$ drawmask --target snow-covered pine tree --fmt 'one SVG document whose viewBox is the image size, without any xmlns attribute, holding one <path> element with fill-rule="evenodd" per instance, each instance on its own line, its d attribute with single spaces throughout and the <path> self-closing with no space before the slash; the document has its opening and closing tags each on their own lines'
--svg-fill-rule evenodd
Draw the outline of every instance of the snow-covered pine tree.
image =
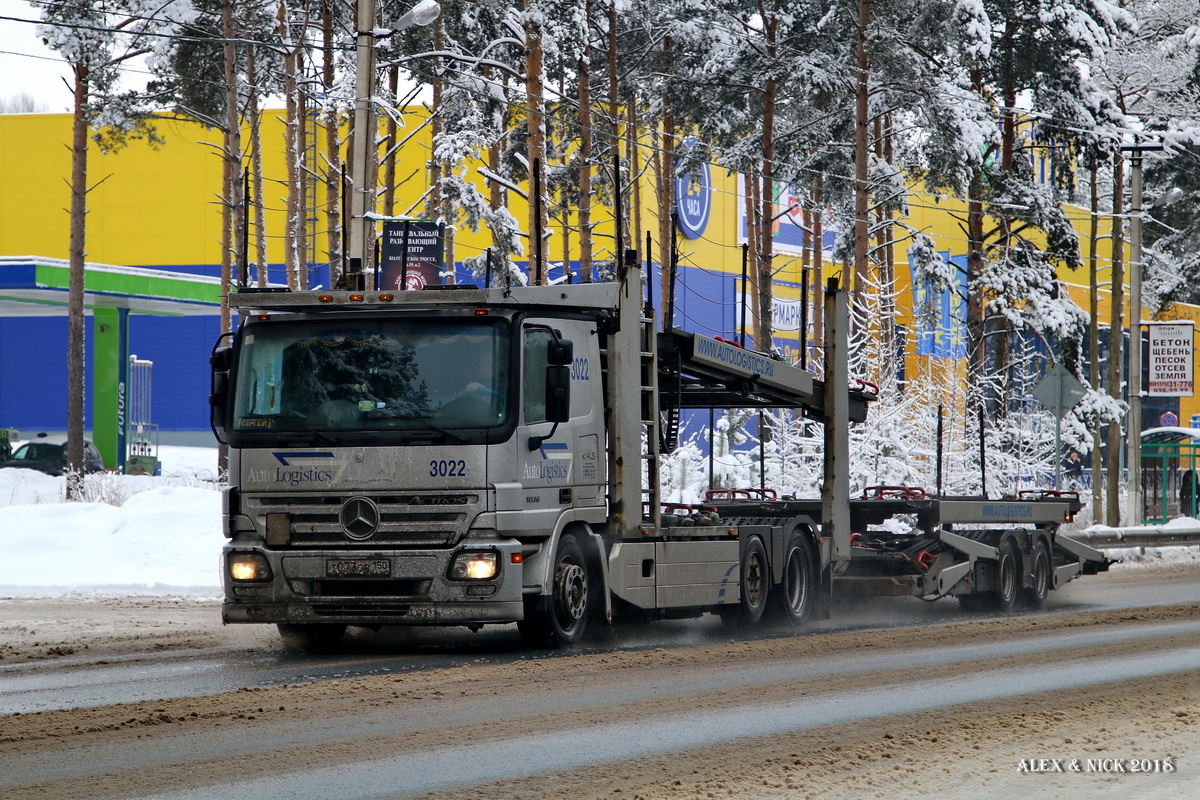
<svg viewBox="0 0 1200 800">
<path fill-rule="evenodd" d="M 63 57 L 73 72 L 73 104 L 68 306 L 68 387 L 67 500 L 81 499 L 83 487 L 84 363 L 84 291 L 87 196 L 89 189 L 87 170 L 89 139 L 106 152 L 118 149 L 131 139 L 141 138 L 161 142 L 151 120 L 151 97 L 145 92 L 121 86 L 121 67 L 134 58 L 147 55 L 152 67 L 167 57 L 182 25 L 190 21 L 195 13 L 189 0 L 169 0 L 165 3 L 146 0 L 116 0 L 110 3 L 93 0 L 51 0 L 40 5 L 41 24 L 36 28 L 46 45 Z"/>
</svg>

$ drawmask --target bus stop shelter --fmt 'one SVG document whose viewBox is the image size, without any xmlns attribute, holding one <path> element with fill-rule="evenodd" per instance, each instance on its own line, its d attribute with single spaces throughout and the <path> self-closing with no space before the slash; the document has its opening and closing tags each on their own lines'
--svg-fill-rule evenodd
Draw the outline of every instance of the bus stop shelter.
<svg viewBox="0 0 1200 800">
<path fill-rule="evenodd" d="M 1176 516 L 1200 517 L 1197 512 L 1200 507 L 1197 467 L 1200 460 L 1200 429 L 1176 427 L 1161 427 L 1144 430 L 1141 435 L 1142 465 L 1142 484 L 1144 503 L 1144 520 L 1149 524 L 1161 524 Z"/>
<path fill-rule="evenodd" d="M 93 439 L 109 468 L 123 468 L 126 452 L 126 394 L 129 383 L 129 315 L 191 316 L 220 314 L 221 287 L 219 278 L 156 269 L 87 263 L 85 273 L 84 314 L 92 318 L 91 381 Z M 68 316 L 69 266 L 65 260 L 26 256 L 1 256 L 0 261 L 0 317 L 64 317 Z"/>
</svg>

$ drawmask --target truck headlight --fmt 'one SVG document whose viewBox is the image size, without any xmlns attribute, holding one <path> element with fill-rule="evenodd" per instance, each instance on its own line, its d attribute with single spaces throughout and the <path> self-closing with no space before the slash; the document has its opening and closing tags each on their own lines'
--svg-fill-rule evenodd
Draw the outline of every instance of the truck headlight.
<svg viewBox="0 0 1200 800">
<path fill-rule="evenodd" d="M 272 580 L 272 572 L 269 564 L 265 556 L 259 553 L 247 552 L 236 552 L 230 554 L 228 558 L 228 570 L 231 580 L 235 582 L 267 582 Z"/>
<path fill-rule="evenodd" d="M 459 552 L 455 557 L 451 565 L 449 577 L 454 580 L 487 580 L 494 579 L 498 573 L 498 555 L 496 551 Z"/>
</svg>

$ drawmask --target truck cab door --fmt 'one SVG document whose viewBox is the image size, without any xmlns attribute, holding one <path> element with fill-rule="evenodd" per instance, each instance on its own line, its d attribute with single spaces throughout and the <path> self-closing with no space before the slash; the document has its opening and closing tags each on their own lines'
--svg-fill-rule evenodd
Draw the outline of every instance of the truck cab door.
<svg viewBox="0 0 1200 800">
<path fill-rule="evenodd" d="M 524 487 L 527 508 L 561 509 L 579 504 L 592 505 L 603 502 L 599 490 L 602 480 L 603 460 L 600 456 L 602 415 L 597 410 L 602 408 L 596 336 L 583 321 L 527 319 L 523 327 L 521 347 L 521 403 L 517 442 L 517 456 L 520 463 L 519 480 Z"/>
</svg>

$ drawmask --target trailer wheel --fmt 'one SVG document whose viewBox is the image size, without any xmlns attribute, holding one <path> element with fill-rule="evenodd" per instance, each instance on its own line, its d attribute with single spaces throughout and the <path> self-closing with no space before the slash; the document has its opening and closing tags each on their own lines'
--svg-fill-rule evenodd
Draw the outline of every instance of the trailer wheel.
<svg viewBox="0 0 1200 800">
<path fill-rule="evenodd" d="M 1006 538 L 1001 541 L 995 568 L 994 587 L 992 591 L 962 595 L 958 597 L 961 609 L 970 612 L 997 612 L 1006 613 L 1012 611 L 1017 601 L 1021 582 L 1018 567 L 1019 562 L 1016 547 L 1011 538 Z"/>
<path fill-rule="evenodd" d="M 988 595 L 990 610 L 1006 613 L 1012 611 L 1016 603 L 1020 586 L 1020 574 L 1018 570 L 1018 560 L 1016 548 L 1011 539 L 1004 539 L 999 549 L 999 558 L 996 568 L 996 589 Z"/>
<path fill-rule="evenodd" d="M 525 603 L 525 618 L 517 624 L 522 638 L 527 644 L 560 648 L 578 643 L 583 637 L 590 611 L 588 569 L 582 549 L 574 534 L 565 532 L 561 537 L 556 551 L 551 594 L 528 599 Z"/>
<path fill-rule="evenodd" d="M 788 542 L 785 553 L 783 568 L 783 577 L 777 592 L 772 595 L 774 617 L 794 627 L 802 627 L 812 615 L 815 583 L 815 574 L 811 549 L 805 536 L 799 532 L 794 532 Z"/>
<path fill-rule="evenodd" d="M 742 553 L 739 583 L 741 599 L 739 606 L 723 608 L 720 613 L 723 621 L 733 624 L 755 624 L 762 620 L 767 607 L 770 584 L 770 570 L 765 549 L 760 538 L 751 536 L 747 541 Z"/>
<path fill-rule="evenodd" d="M 320 623 L 308 624 L 292 624 L 278 623 L 277 627 L 285 650 L 292 652 L 301 652 L 313 654 L 335 652 L 339 648 L 347 627 L 345 624 Z"/>
<path fill-rule="evenodd" d="M 1041 609 L 1048 595 L 1051 579 L 1051 566 L 1049 550 L 1044 539 L 1039 539 L 1033 547 L 1032 560 L 1032 568 L 1030 572 L 1031 587 L 1021 589 L 1021 604 L 1025 607 L 1031 609 Z"/>
</svg>

